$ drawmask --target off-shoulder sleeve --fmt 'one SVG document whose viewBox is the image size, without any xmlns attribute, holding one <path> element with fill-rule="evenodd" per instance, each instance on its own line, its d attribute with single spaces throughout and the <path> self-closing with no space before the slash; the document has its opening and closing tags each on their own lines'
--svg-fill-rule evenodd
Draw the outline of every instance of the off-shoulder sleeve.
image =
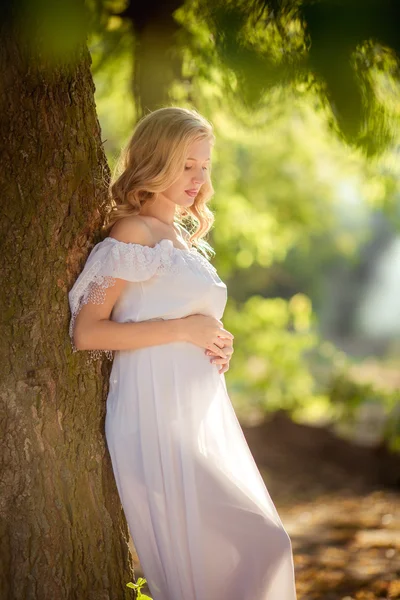
<svg viewBox="0 0 400 600">
<path fill-rule="evenodd" d="M 108 237 L 94 246 L 87 259 L 84 267 L 68 294 L 69 303 L 71 315 L 69 327 L 69 334 L 73 352 L 78 352 L 73 339 L 73 335 L 76 318 L 83 305 L 89 302 L 96 304 L 104 303 L 107 289 L 115 284 L 116 279 L 120 278 L 132 282 L 140 282 L 150 279 L 159 271 L 171 269 L 173 264 L 172 247 L 168 240 L 162 240 L 153 247 L 132 243 L 121 242 L 112 237 Z M 113 350 L 88 350 L 90 361 L 97 358 L 101 358 L 104 354 L 111 360 L 113 356 Z"/>
</svg>

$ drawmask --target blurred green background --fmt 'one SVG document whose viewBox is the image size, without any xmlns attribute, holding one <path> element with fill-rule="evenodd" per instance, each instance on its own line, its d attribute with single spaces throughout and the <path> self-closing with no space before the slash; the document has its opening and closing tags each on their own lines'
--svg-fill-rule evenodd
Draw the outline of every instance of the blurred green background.
<svg viewBox="0 0 400 600">
<path fill-rule="evenodd" d="M 226 379 L 233 404 L 242 422 L 255 424 L 271 411 L 286 410 L 295 421 L 326 425 L 345 437 L 365 445 L 387 444 L 392 450 L 400 450 L 400 158 L 399 132 L 400 96 L 397 25 L 398 9 L 391 2 L 285 2 L 213 1 L 132 3 L 120 1 L 93 0 L 86 5 L 96 102 L 105 149 L 112 169 L 138 118 L 149 110 L 169 104 L 196 108 L 213 123 L 216 135 L 212 172 L 215 195 L 210 205 L 217 218 L 208 238 L 216 253 L 212 260 L 228 287 L 229 297 L 223 325 L 235 334 L 235 350 Z"/>
</svg>

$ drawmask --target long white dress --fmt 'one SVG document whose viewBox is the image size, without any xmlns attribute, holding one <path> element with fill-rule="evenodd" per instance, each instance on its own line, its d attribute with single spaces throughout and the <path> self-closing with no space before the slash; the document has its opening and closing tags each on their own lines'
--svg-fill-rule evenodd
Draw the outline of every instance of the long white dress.
<svg viewBox="0 0 400 600">
<path fill-rule="evenodd" d="M 295 580 L 291 541 L 282 523 L 250 451 L 227 392 L 224 374 L 219 374 L 219 365 L 211 364 L 203 349 L 188 342 L 176 342 L 133 350 L 105 352 L 113 361 L 107 405 L 105 433 L 119 495 L 133 541 L 154 600 L 296 600 Z M 153 247 L 123 242 L 107 237 L 93 248 L 82 271 L 69 294 L 71 313 L 70 333 L 71 337 L 76 316 L 84 302 L 103 302 L 106 289 L 119 277 L 128 281 L 112 312 L 112 320 L 122 322 L 180 318 L 197 312 L 222 319 L 227 299 L 227 287 L 220 279 L 213 265 L 197 250 L 176 248 L 171 240 L 163 239 Z M 101 351 L 90 353 L 93 357 L 101 356 Z"/>
</svg>

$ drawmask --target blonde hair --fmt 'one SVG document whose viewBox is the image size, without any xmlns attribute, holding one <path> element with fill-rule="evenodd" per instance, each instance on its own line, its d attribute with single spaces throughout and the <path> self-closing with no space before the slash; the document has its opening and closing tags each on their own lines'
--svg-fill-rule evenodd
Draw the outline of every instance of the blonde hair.
<svg viewBox="0 0 400 600">
<path fill-rule="evenodd" d="M 110 203 L 104 229 L 109 229 L 115 222 L 124 217 L 139 214 L 143 205 L 154 198 L 156 194 L 164 191 L 181 176 L 190 144 L 197 140 L 208 139 L 213 143 L 215 139 L 212 126 L 205 118 L 196 111 L 177 107 L 165 107 L 149 113 L 139 121 L 126 147 L 122 151 L 117 163 L 109 188 L 110 196 Z M 178 206 L 174 219 L 189 235 L 190 242 L 205 253 L 214 253 L 213 248 L 203 239 L 210 229 L 215 217 L 207 205 L 214 192 L 209 176 L 201 187 L 192 206 L 186 208 Z"/>
</svg>

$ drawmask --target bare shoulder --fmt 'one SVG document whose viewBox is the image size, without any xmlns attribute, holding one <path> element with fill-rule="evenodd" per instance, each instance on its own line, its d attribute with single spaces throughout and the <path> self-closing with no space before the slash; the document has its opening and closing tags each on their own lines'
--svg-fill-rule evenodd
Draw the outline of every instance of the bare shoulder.
<svg viewBox="0 0 400 600">
<path fill-rule="evenodd" d="M 146 220 L 140 215 L 134 215 L 119 219 L 112 227 L 109 234 L 109 237 L 113 237 L 119 241 L 127 243 L 135 243 L 143 245 L 153 245 L 153 234 Z"/>
</svg>

